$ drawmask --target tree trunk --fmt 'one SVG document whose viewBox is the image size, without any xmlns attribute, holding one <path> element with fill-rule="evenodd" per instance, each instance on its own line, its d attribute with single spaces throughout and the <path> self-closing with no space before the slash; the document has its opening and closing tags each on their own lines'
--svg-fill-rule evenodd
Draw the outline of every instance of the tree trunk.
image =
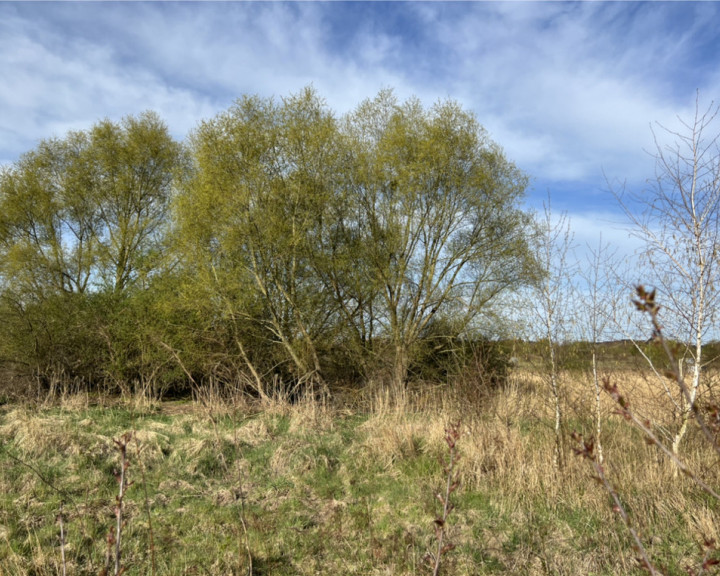
<svg viewBox="0 0 720 576">
<path fill-rule="evenodd" d="M 698 343 L 696 347 L 695 364 L 694 362 L 692 382 L 690 386 L 686 388 L 686 391 L 681 391 L 680 406 L 681 406 L 680 419 L 680 427 L 673 440 L 672 447 L 672 452 L 675 456 L 679 456 L 679 450 L 680 444 L 686 434 L 688 425 L 696 400 L 700 382 L 701 370 L 700 366 L 702 350 L 701 346 L 701 342 L 698 338 Z M 682 366 L 678 366 L 678 371 L 682 370 Z M 680 376 L 682 380 L 682 371 Z"/>
<path fill-rule="evenodd" d="M 402 342 L 395 345 L 395 355 L 393 371 L 393 378 L 392 382 L 393 390 L 397 395 L 401 394 L 404 390 L 408 372 L 409 364 L 409 354 L 406 346 Z"/>
<path fill-rule="evenodd" d="M 597 367 L 597 352 L 594 345 L 593 347 L 592 354 L 592 368 L 595 391 L 595 440 L 596 452 L 599 464 L 603 464 L 603 453 L 601 439 L 602 424 L 601 417 L 601 391 Z"/>
<path fill-rule="evenodd" d="M 268 397 L 265 391 L 262 379 L 254 365 L 247 354 L 245 348 L 237 335 L 235 337 L 235 342 L 246 366 L 250 371 L 255 383 L 256 390 L 262 400 L 268 400 Z"/>
<path fill-rule="evenodd" d="M 562 434 L 562 416 L 560 390 L 558 380 L 555 348 L 553 344 L 550 345 L 550 377 L 551 389 L 554 402 L 555 416 L 554 428 L 555 438 L 555 447 L 554 460 L 555 468 L 559 470 L 564 467 L 564 450 Z"/>
</svg>

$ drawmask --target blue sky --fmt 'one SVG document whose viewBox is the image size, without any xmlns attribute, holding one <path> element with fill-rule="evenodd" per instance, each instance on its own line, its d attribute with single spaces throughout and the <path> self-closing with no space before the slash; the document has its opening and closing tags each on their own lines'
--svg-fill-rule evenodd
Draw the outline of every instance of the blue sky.
<svg viewBox="0 0 720 576">
<path fill-rule="evenodd" d="M 415 95 L 428 104 L 449 97 L 469 108 L 511 159 L 533 178 L 527 206 L 538 208 L 550 190 L 555 208 L 569 211 L 578 243 L 595 242 L 600 229 L 605 240 L 627 243 L 626 234 L 611 222 L 620 220 L 605 178 L 638 189 L 653 173 L 651 123 L 677 126 L 676 116 L 691 118 L 698 89 L 704 106 L 720 94 L 720 4 L 709 2 L 443 2 L 352 2 L 260 3 L 226 2 L 86 3 L 0 2 L 0 164 L 10 164 L 42 139 L 89 127 L 101 118 L 117 119 L 149 109 L 157 111 L 181 140 L 198 122 L 228 108 L 234 99 L 245 93 L 282 97 L 312 83 L 335 111 L 342 114 L 383 88 L 393 88 L 401 98 Z"/>
</svg>

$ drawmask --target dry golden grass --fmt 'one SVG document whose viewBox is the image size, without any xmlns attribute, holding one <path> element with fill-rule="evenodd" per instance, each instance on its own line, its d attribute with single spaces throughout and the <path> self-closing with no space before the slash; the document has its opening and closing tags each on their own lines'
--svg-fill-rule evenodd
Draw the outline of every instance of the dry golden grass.
<svg viewBox="0 0 720 576">
<path fill-rule="evenodd" d="M 267 441 L 270 437 L 270 432 L 264 420 L 255 419 L 249 421 L 240 427 L 234 428 L 231 433 L 226 433 L 224 437 L 227 441 L 240 445 L 244 444 L 252 447 L 257 446 Z"/>
<path fill-rule="evenodd" d="M 310 398 L 302 397 L 300 401 L 293 405 L 286 404 L 285 409 L 289 414 L 290 421 L 289 428 L 289 433 L 300 433 L 329 431 L 333 429 L 335 413 L 331 407 L 324 403 L 319 403 Z"/>
<path fill-rule="evenodd" d="M 439 386 L 413 389 L 397 394 L 379 387 L 362 399 L 362 415 L 305 399 L 293 405 L 279 398 L 249 404 L 246 399 L 161 406 L 160 415 L 129 419 L 120 414 L 111 425 L 82 414 L 73 425 L 69 397 L 59 413 L 16 408 L 1 414 L 0 439 L 24 456 L 53 463 L 65 457 L 63 486 L 101 485 L 110 465 L 88 470 L 79 455 L 90 452 L 100 463 L 117 459 L 111 440 L 127 428 L 136 431 L 129 454 L 150 472 L 150 503 L 163 535 L 158 546 L 191 546 L 172 525 L 195 513 L 190 532 L 205 539 L 206 573 L 222 575 L 236 562 L 237 546 L 223 548 L 220 543 L 237 520 L 236 508 L 241 497 L 249 501 L 249 546 L 268 574 L 423 574 L 422 557 L 432 544 L 432 519 L 436 513 L 434 495 L 445 478 L 438 461 L 446 455 L 445 430 L 449 423 L 460 420 L 457 509 L 450 517 L 449 538 L 459 547 L 447 556 L 447 574 L 638 574 L 626 530 L 612 510 L 607 493 L 591 479 L 589 463 L 573 455 L 569 431 L 593 434 L 594 386 L 586 374 L 568 372 L 561 375 L 566 421 L 566 466 L 560 471 L 553 466 L 553 408 L 547 382 L 535 373 L 515 371 L 504 388 L 488 394 Z M 651 554 L 682 569 L 699 559 L 691 543 L 719 537 L 719 505 L 700 494 L 689 478 L 675 475 L 671 464 L 613 411 L 612 400 L 602 395 L 603 436 L 606 474 L 622 497 Z M 23 511 L 14 521 L 23 530 L 22 555 L 8 544 L 10 512 L 0 510 L 0 563 L 12 574 L 52 574 L 58 559 L 48 547 L 48 512 L 34 495 L 43 491 L 42 482 L 29 469 L 19 468 L 16 480 L 0 475 L 0 493 L 24 488 L 12 497 L 12 510 Z M 655 376 L 620 370 L 609 375 L 645 416 L 672 432 L 672 403 Z M 717 485 L 717 457 L 691 429 L 682 456 L 707 481 Z M 108 524 L 108 505 L 88 497 L 69 518 L 70 523 Z M 128 500 L 128 519 L 143 534 L 143 503 Z M 295 554 L 304 554 L 298 563 L 287 560 Z M 163 514 L 175 515 L 163 527 Z"/>
<path fill-rule="evenodd" d="M 594 554 L 583 559 L 578 556 L 572 527 L 561 524 L 550 527 L 541 540 L 544 552 L 515 550 L 512 556 L 504 558 L 509 571 L 527 574 L 586 574 L 603 570 L 603 562 L 626 566 L 628 571 L 634 564 L 623 538 L 624 530 L 608 503 L 608 495 L 590 479 L 591 471 L 584 461 L 572 455 L 572 444 L 566 443 L 567 461 L 565 468 L 559 472 L 553 465 L 554 434 L 551 426 L 553 410 L 547 383 L 539 375 L 516 371 L 503 391 L 483 398 L 480 410 L 448 395 L 440 402 L 423 402 L 420 408 L 408 409 L 406 396 L 395 402 L 387 393 L 376 398 L 373 415 L 361 427 L 365 434 L 362 449 L 367 458 L 381 462 L 391 471 L 399 460 L 415 457 L 418 452 L 437 454 L 442 453 L 445 428 L 450 421 L 460 418 L 464 432 L 460 445 L 461 457 L 456 468 L 466 489 L 481 491 L 491 488 L 495 496 L 494 503 L 499 516 L 511 518 L 514 525 L 533 524 L 532 509 L 574 509 L 603 520 L 605 549 L 596 548 Z M 688 494 L 696 491 L 691 479 L 674 475 L 674 466 L 615 414 L 613 402 L 603 391 L 601 398 L 604 449 L 607 474 L 620 493 L 626 498 L 634 520 L 647 536 L 650 551 L 661 549 L 665 543 L 654 533 L 682 518 L 689 536 L 700 543 L 705 538 L 716 538 L 718 533 L 718 504 L 698 507 Z M 667 435 L 673 430 L 673 405 L 662 381 L 657 376 L 617 370 L 607 376 L 620 387 L 640 413 Z M 588 375 L 564 372 L 561 376 L 567 431 L 576 427 L 587 436 L 592 435 L 595 399 L 594 384 Z M 692 433 L 687 441 L 684 458 L 690 468 L 701 474 L 703 470 L 716 469 L 718 457 Z M 485 533 L 486 545 L 497 552 L 504 549 L 503 533 Z M 676 559 L 682 565 L 689 565 L 698 558 L 691 556 Z"/>
<path fill-rule="evenodd" d="M 76 454 L 81 448 L 75 441 L 75 437 L 65 429 L 65 420 L 59 416 L 42 416 L 31 410 L 24 408 L 17 408 L 5 415 L 4 423 L 0 428 L 0 437 L 13 437 L 16 447 L 28 456 L 38 456 L 47 452 L 48 448 L 51 447 L 58 452 L 69 455 Z"/>
</svg>

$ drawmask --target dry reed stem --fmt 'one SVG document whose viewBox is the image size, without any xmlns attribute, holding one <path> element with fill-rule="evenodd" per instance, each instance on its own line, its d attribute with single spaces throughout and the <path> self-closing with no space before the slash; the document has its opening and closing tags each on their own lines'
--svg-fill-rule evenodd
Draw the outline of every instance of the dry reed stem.
<svg viewBox="0 0 720 576">
<path fill-rule="evenodd" d="M 433 576 L 439 576 L 440 572 L 442 557 L 455 548 L 454 543 L 446 542 L 448 517 L 455 507 L 450 498 L 460 485 L 460 481 L 455 473 L 455 466 L 458 458 L 457 443 L 460 437 L 460 422 L 449 425 L 446 429 L 445 439 L 448 449 L 448 459 L 444 466 L 445 477 L 445 488 L 443 493 L 435 495 L 442 505 L 442 512 L 434 521 L 437 544 L 434 556 Z"/>
</svg>

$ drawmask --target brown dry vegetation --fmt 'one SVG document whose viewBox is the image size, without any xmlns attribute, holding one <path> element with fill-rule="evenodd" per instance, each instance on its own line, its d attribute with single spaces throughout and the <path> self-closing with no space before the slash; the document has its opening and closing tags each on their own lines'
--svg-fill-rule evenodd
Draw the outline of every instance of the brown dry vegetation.
<svg viewBox="0 0 720 576">
<path fill-rule="evenodd" d="M 101 566 L 116 484 L 111 474 L 118 458 L 111 439 L 132 430 L 130 478 L 136 483 L 127 493 L 125 549 L 126 574 L 150 574 L 153 554 L 160 574 L 428 574 L 430 569 L 423 559 L 433 546 L 432 522 L 439 508 L 435 496 L 443 484 L 441 460 L 446 453 L 445 430 L 450 421 L 461 420 L 460 457 L 455 469 L 463 484 L 453 496 L 457 508 L 449 516 L 448 539 L 457 547 L 442 558 L 444 574 L 641 574 L 625 527 L 614 513 L 607 493 L 591 479 L 591 469 L 582 458 L 570 458 L 562 471 L 553 468 L 552 408 L 544 379 L 525 370 L 517 370 L 503 389 L 487 394 L 453 391 L 440 387 L 411 390 L 399 398 L 378 390 L 355 399 L 356 409 L 305 401 L 292 405 L 278 400 L 259 404 L 215 398 L 211 404 L 170 403 L 138 409 L 137 405 L 94 407 L 78 397 L 40 410 L 27 406 L 5 406 L 0 413 L 0 573 L 9 575 L 61 573 L 57 513 L 64 502 L 68 574 L 96 574 Z M 707 498 L 687 477 L 674 475 L 672 464 L 613 412 L 612 402 L 605 397 L 603 441 L 607 475 L 619 492 L 654 561 L 668 574 L 683 574 L 702 559 L 697 546 L 708 538 L 718 538 L 718 503 Z M 617 371 L 610 376 L 659 430 L 673 428 L 671 405 L 659 380 L 637 372 Z M 580 373 L 563 373 L 568 430 L 591 436 L 593 396 L 591 381 Z M 717 488 L 717 458 L 692 430 L 684 448 L 690 467 Z M 150 511 L 154 536 L 152 551 L 146 505 Z"/>
</svg>

